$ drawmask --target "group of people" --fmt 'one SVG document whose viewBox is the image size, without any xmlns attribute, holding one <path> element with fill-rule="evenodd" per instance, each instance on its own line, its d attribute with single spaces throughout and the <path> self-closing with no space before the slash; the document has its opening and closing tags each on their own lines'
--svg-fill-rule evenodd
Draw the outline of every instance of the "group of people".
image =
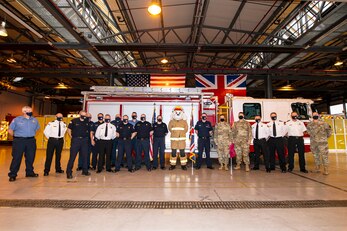
<svg viewBox="0 0 347 231">
<path fill-rule="evenodd" d="M 140 170 L 143 161 L 148 172 L 160 168 L 165 171 L 165 136 L 170 132 L 171 147 L 170 164 L 169 170 L 175 169 L 178 157 L 179 157 L 182 170 L 187 170 L 187 156 L 185 150 L 188 127 L 182 107 L 175 107 L 169 125 L 164 124 L 161 114 L 156 117 L 157 122 L 152 124 L 146 120 L 146 115 L 141 113 L 140 120 L 137 120 L 137 112 L 132 112 L 131 119 L 126 115 L 116 115 L 115 120 L 111 120 L 111 115 L 99 113 L 97 121 L 93 123 L 91 113 L 81 110 L 78 118 L 73 118 L 67 126 L 63 121 L 63 115 L 57 112 L 55 120 L 47 124 L 44 130 L 44 134 L 48 140 L 44 170 L 44 177 L 49 175 L 54 154 L 55 152 L 55 173 L 64 173 L 60 161 L 66 131 L 71 138 L 70 154 L 66 170 L 67 179 L 73 179 L 72 170 L 78 153 L 78 170 L 82 170 L 82 175 L 90 176 L 90 168 L 100 174 L 104 169 L 108 172 L 118 172 L 125 163 L 129 172 Z M 319 119 L 318 113 L 313 113 L 313 120 L 305 127 L 304 123 L 299 120 L 297 112 L 292 112 L 290 121 L 285 123 L 278 120 L 275 112 L 270 114 L 272 121 L 266 124 L 261 121 L 261 116 L 257 115 L 253 125 L 246 121 L 241 111 L 238 119 L 231 127 L 222 114 L 214 129 L 204 112 L 194 128 L 195 132 L 198 137 L 198 153 L 194 169 L 200 169 L 202 165 L 202 158 L 204 151 L 206 155 L 206 164 L 208 169 L 213 169 L 210 153 L 210 142 L 212 135 L 217 146 L 218 158 L 220 165 L 220 169 L 228 170 L 230 147 L 233 143 L 236 153 L 236 164 L 235 169 L 240 169 L 242 161 L 245 165 L 245 170 L 250 171 L 249 147 L 253 139 L 255 158 L 252 170 L 259 170 L 259 158 L 261 153 L 263 154 L 266 173 L 275 170 L 275 153 L 277 152 L 280 168 L 283 173 L 294 170 L 294 151 L 298 149 L 300 170 L 306 174 L 304 150 L 304 135 L 307 131 L 311 137 L 311 150 L 314 154 L 316 167 L 314 171 L 319 172 L 322 158 L 324 169 L 324 174 L 328 174 L 328 151 L 327 140 L 331 133 L 331 129 L 329 125 Z M 9 175 L 9 181 L 15 181 L 24 152 L 26 167 L 26 177 L 39 177 L 34 171 L 33 164 L 35 158 L 36 146 L 35 134 L 40 127 L 36 118 L 32 116 L 32 108 L 26 106 L 22 108 L 23 115 L 15 118 L 10 125 L 9 134 L 13 135 L 12 158 Z M 285 137 L 288 137 L 287 147 L 288 151 L 288 169 L 285 157 Z M 153 162 L 150 158 L 150 147 L 153 147 Z M 153 137 L 153 146 L 149 140 Z"/>
<path fill-rule="evenodd" d="M 277 115 L 274 111 L 270 115 L 272 121 L 266 124 L 261 121 L 261 115 L 255 115 L 255 123 L 252 125 L 244 119 L 244 113 L 240 112 L 238 121 L 234 122 L 232 127 L 226 122 L 224 116 L 220 116 L 220 122 L 216 124 L 214 133 L 219 156 L 219 161 L 221 165 L 220 169 L 228 170 L 229 152 L 229 147 L 233 142 L 236 154 L 236 164 L 235 169 L 240 169 L 242 161 L 245 165 L 245 171 L 250 171 L 250 161 L 249 154 L 251 141 L 253 140 L 254 154 L 254 165 L 252 170 L 259 170 L 259 164 L 260 154 L 264 155 L 263 156 L 266 172 L 270 172 L 275 169 L 276 152 L 278 156 L 279 163 L 282 173 L 292 172 L 294 168 L 294 152 L 298 150 L 300 171 L 304 173 L 308 173 L 305 161 L 304 136 L 306 132 L 310 135 L 310 145 L 311 151 L 314 155 L 315 163 L 315 172 L 320 172 L 321 164 L 324 167 L 323 174 L 328 176 L 328 139 L 331 135 L 332 131 L 330 126 L 319 118 L 319 114 L 315 111 L 312 116 L 313 120 L 306 125 L 299 120 L 297 112 L 291 112 L 291 120 L 285 122 L 278 120 Z M 285 146 L 287 146 L 288 154 L 288 168 L 285 156 Z"/>
</svg>

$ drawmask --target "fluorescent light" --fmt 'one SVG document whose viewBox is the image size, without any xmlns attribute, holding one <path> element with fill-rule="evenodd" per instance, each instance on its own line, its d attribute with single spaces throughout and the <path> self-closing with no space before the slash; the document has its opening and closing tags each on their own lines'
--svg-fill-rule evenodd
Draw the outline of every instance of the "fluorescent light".
<svg viewBox="0 0 347 231">
<path fill-rule="evenodd" d="M 344 62 L 338 59 L 337 59 L 335 63 L 334 62 L 334 66 L 340 66 L 344 64 Z"/>
<path fill-rule="evenodd" d="M 6 59 L 7 62 L 13 64 L 11 63 L 16 63 L 17 61 L 12 57 Z"/>
<path fill-rule="evenodd" d="M 159 4 L 155 2 L 152 2 L 150 6 L 148 8 L 148 12 L 152 15 L 157 15 L 161 13 L 161 8 Z"/>
<path fill-rule="evenodd" d="M 24 77 L 16 77 L 11 81 L 16 82 L 18 82 L 22 80 Z"/>
</svg>

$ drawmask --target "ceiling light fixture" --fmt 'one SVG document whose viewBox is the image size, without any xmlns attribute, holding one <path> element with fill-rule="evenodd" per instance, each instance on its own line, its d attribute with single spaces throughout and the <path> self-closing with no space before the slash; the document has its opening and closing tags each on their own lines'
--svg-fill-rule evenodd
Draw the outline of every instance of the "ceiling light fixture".
<svg viewBox="0 0 347 231">
<path fill-rule="evenodd" d="M 335 61 L 334 66 L 340 66 L 344 64 L 345 63 L 338 58 L 340 57 L 337 57 L 336 62 Z"/>
<path fill-rule="evenodd" d="M 157 15 L 161 13 L 161 9 L 160 4 L 156 1 L 152 1 L 151 5 L 148 8 L 148 12 L 152 15 Z"/>
<path fill-rule="evenodd" d="M 167 64 L 169 62 L 167 58 L 163 58 L 161 61 L 162 64 Z"/>
<path fill-rule="evenodd" d="M 68 86 L 66 85 L 62 82 L 58 83 L 58 85 L 54 88 L 57 89 L 68 89 Z"/>
<path fill-rule="evenodd" d="M 18 82 L 22 80 L 23 80 L 24 77 L 15 77 L 12 81 L 14 82 Z"/>
<path fill-rule="evenodd" d="M 5 27 L 6 26 L 6 22 L 4 20 L 1 24 L 0 29 L 0 36 L 7 37 L 8 35 L 7 31 Z"/>
</svg>

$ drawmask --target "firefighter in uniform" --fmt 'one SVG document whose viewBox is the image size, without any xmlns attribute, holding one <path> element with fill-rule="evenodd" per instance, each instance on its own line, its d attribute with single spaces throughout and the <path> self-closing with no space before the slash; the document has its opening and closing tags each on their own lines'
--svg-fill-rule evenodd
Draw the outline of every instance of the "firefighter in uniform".
<svg viewBox="0 0 347 231">
<path fill-rule="evenodd" d="M 95 135 L 95 133 L 98 127 L 104 123 L 104 117 L 103 113 L 98 113 L 97 117 L 98 119 L 98 121 L 96 122 L 91 124 L 90 138 L 91 142 L 92 161 L 92 168 L 93 170 L 97 170 L 98 161 L 100 158 L 98 145 L 99 145 L 98 139 Z"/>
<path fill-rule="evenodd" d="M 159 154 L 160 166 L 162 170 L 165 170 L 165 137 L 168 133 L 168 129 L 166 124 L 162 121 L 162 116 L 158 114 L 157 118 L 157 122 L 153 124 L 153 168 L 154 170 L 158 168 L 158 152 Z"/>
<path fill-rule="evenodd" d="M 37 119 L 32 116 L 32 108 L 28 106 L 24 106 L 22 109 L 23 116 L 19 116 L 14 119 L 11 123 L 8 130 L 9 134 L 13 136 L 12 151 L 12 159 L 10 167 L 10 171 L 8 174 L 10 183 L 11 182 L 15 181 L 20 167 L 22 158 L 24 153 L 25 158 L 26 170 L 26 177 L 38 177 L 38 174 L 34 172 L 33 163 L 35 158 L 36 148 L 36 142 L 35 135 L 37 131 L 40 127 Z"/>
<path fill-rule="evenodd" d="M 115 165 L 117 155 L 118 143 L 118 138 L 116 138 L 113 140 L 113 144 L 111 156 L 111 167 L 114 167 Z M 121 114 L 116 114 L 115 119 L 116 120 L 111 121 L 111 125 L 112 123 L 117 129 L 118 125 L 122 122 L 120 115 Z"/>
<path fill-rule="evenodd" d="M 136 162 L 137 150 L 137 139 L 132 139 L 131 142 L 132 151 L 134 154 L 134 158 L 133 158 Z M 132 112 L 132 118 L 133 119 L 129 120 L 129 124 L 131 124 L 134 128 L 135 130 L 135 125 L 140 121 L 138 120 L 137 119 L 137 114 L 136 112 Z"/>
<path fill-rule="evenodd" d="M 180 159 L 181 167 L 183 170 L 187 170 L 186 163 L 187 165 L 187 157 L 185 153 L 186 141 L 186 134 L 188 130 L 188 125 L 186 119 L 186 115 L 185 115 L 182 107 L 177 106 L 174 109 L 171 116 L 171 120 L 169 121 L 168 128 L 171 134 L 170 141 L 171 139 L 171 146 L 172 152 L 170 158 L 170 166 L 169 170 L 171 170 L 175 169 L 177 160 L 177 149 L 179 149 L 180 153 Z"/>
<path fill-rule="evenodd" d="M 136 123 L 135 128 L 135 130 L 137 138 L 137 148 L 136 155 L 135 170 L 137 170 L 141 169 L 142 157 L 142 150 L 144 153 L 144 159 L 147 170 L 152 171 L 149 154 L 150 155 L 149 151 L 150 147 L 150 136 L 152 132 L 153 129 L 151 123 L 150 124 L 147 120 L 146 122 L 146 116 L 145 114 L 141 114 L 140 121 Z"/>
<path fill-rule="evenodd" d="M 287 135 L 288 135 L 288 171 L 291 172 L 294 168 L 294 155 L 296 147 L 298 149 L 299 159 L 300 171 L 304 173 L 308 173 L 308 172 L 305 167 L 305 158 L 304 141 L 303 137 L 306 130 L 306 128 L 303 122 L 298 119 L 298 115 L 297 112 L 292 112 L 291 115 L 292 120 L 291 120 L 286 123 L 288 131 Z"/>
<path fill-rule="evenodd" d="M 89 169 L 90 167 L 90 155 L 93 150 L 93 147 L 91 141 L 92 140 L 90 136 L 88 136 L 88 149 L 86 157 L 87 159 L 87 165 Z M 87 112 L 86 115 L 86 120 L 88 124 L 90 131 L 90 133 L 93 129 L 94 122 L 93 124 L 92 120 L 92 116 L 91 114 Z M 83 164 L 83 160 L 79 154 L 78 161 L 78 166 L 77 171 L 81 171 L 82 169 Z"/>
<path fill-rule="evenodd" d="M 321 159 L 322 159 L 324 170 L 323 175 L 328 175 L 329 174 L 328 169 L 328 138 L 331 136 L 332 132 L 330 125 L 323 121 L 319 119 L 319 115 L 316 111 L 313 114 L 313 121 L 312 121 L 307 125 L 307 129 L 308 133 L 310 136 L 310 148 L 314 156 L 315 162 L 315 172 L 318 173 L 320 172 Z"/>
<path fill-rule="evenodd" d="M 230 156 L 230 145 L 232 142 L 231 126 L 225 120 L 225 119 L 224 115 L 220 115 L 220 122 L 216 124 L 214 132 L 214 139 L 217 146 L 218 158 L 220 165 L 220 170 L 223 170 L 223 168 L 226 170 L 230 170 L 228 169 L 228 165 Z"/>
<path fill-rule="evenodd" d="M 251 126 L 252 128 L 253 142 L 255 155 L 254 166 L 251 170 L 259 170 L 259 164 L 260 152 L 263 154 L 265 167 L 266 168 L 266 172 L 271 172 L 270 166 L 269 155 L 269 151 L 267 141 L 269 136 L 268 129 L 267 125 L 261 122 L 261 116 L 256 114 L 255 119 L 255 123 Z"/>
<path fill-rule="evenodd" d="M 132 161 L 131 149 L 132 147 L 131 141 L 136 135 L 134 127 L 129 123 L 127 114 L 126 116 L 124 114 L 122 123 L 120 123 L 116 129 L 117 132 L 116 135 L 118 138 L 118 154 L 116 162 L 116 166 L 115 170 L 116 172 L 120 171 L 121 165 L 124 156 L 124 152 L 126 155 L 127 165 L 129 173 L 130 172 L 134 172 Z"/>
<path fill-rule="evenodd" d="M 249 165 L 250 165 L 249 154 L 249 147 L 251 143 L 252 138 L 251 125 L 244 119 L 244 115 L 241 111 L 238 116 L 239 120 L 235 122 L 234 123 L 232 127 L 232 133 L 233 141 L 235 146 L 236 158 L 237 165 L 236 165 L 235 169 L 240 169 L 241 162 L 243 161 L 245 165 L 245 169 L 247 173 L 250 170 Z"/>
<path fill-rule="evenodd" d="M 44 172 L 44 176 L 48 176 L 50 171 L 52 161 L 55 150 L 55 167 L 56 173 L 64 173 L 64 172 L 61 168 L 61 155 L 64 143 L 64 136 L 67 129 L 67 128 L 66 124 L 62 121 L 64 116 L 60 113 L 56 113 L 56 120 L 53 121 L 48 123 L 44 130 L 44 134 L 45 136 L 48 140 L 46 152 L 46 158 Z"/>
<path fill-rule="evenodd" d="M 284 137 L 287 133 L 287 127 L 284 123 L 284 122 L 277 120 L 277 114 L 273 111 L 270 115 L 272 121 L 267 124 L 269 136 L 270 136 L 268 142 L 269 149 L 270 155 L 270 168 L 271 170 L 275 170 L 275 153 L 277 152 L 279 163 L 282 173 L 286 173 L 286 167 L 285 150 Z"/>
<path fill-rule="evenodd" d="M 105 114 L 105 121 L 103 124 L 99 125 L 95 133 L 95 137 L 97 138 L 99 144 L 98 145 L 99 158 L 97 168 L 97 173 L 99 173 L 102 171 L 104 163 L 105 163 L 107 172 L 112 172 L 111 167 L 111 154 L 112 150 L 113 140 L 116 136 L 116 128 L 113 124 L 109 123 L 111 122 L 111 118 L 109 114 Z"/>
<path fill-rule="evenodd" d="M 86 118 L 86 112 L 82 110 L 80 113 L 80 117 L 74 119 L 70 121 L 67 132 L 71 138 L 70 156 L 68 161 L 66 173 L 68 179 L 73 179 L 72 173 L 72 169 L 78 152 L 81 157 L 83 161 L 82 170 L 82 175 L 87 176 L 91 174 L 88 171 L 87 160 L 88 144 L 90 132 L 90 127 L 88 122 Z"/>
<path fill-rule="evenodd" d="M 206 113 L 202 113 L 202 115 L 201 120 L 198 121 L 195 126 L 195 132 L 198 136 L 198 156 L 195 168 L 200 170 L 202 163 L 202 155 L 205 149 L 207 169 L 213 169 L 212 162 L 210 158 L 210 138 L 213 134 L 212 129 L 213 131 L 212 127 L 211 122 L 207 121 L 207 115 Z"/>
</svg>

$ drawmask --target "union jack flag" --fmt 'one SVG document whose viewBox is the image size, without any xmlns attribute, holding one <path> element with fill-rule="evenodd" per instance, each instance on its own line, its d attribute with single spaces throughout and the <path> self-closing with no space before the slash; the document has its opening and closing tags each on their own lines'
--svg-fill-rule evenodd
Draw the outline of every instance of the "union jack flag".
<svg viewBox="0 0 347 231">
<path fill-rule="evenodd" d="M 196 86 L 197 88 L 212 89 L 216 89 L 218 88 L 217 81 L 217 75 L 211 74 L 196 74 L 195 76 Z"/>
<path fill-rule="evenodd" d="M 246 85 L 247 75 L 243 74 L 228 74 L 230 75 L 225 75 L 224 82 L 225 80 L 225 89 L 246 89 Z"/>
</svg>

